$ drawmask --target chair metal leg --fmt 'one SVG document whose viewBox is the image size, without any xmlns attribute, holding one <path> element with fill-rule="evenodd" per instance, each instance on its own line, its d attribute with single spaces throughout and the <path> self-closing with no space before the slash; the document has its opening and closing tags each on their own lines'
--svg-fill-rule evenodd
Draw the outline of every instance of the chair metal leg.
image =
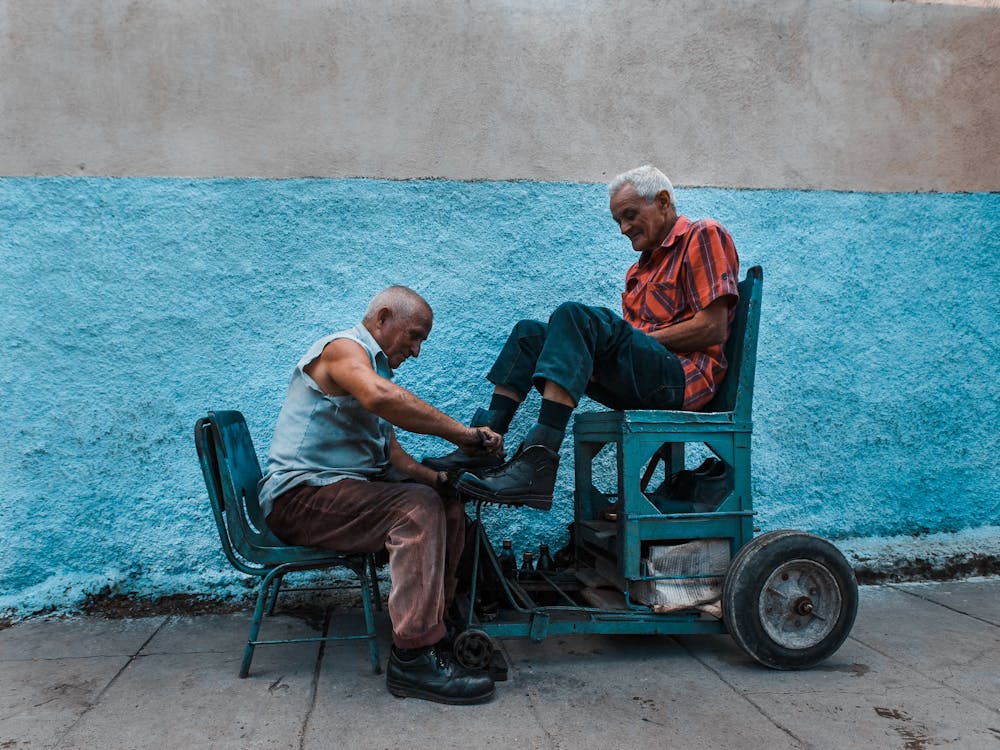
<svg viewBox="0 0 1000 750">
<path fill-rule="evenodd" d="M 283 581 L 283 576 L 278 576 L 275 581 L 273 592 L 270 598 L 270 602 L 267 608 L 267 616 L 273 616 L 276 603 Z"/>
<path fill-rule="evenodd" d="M 366 629 L 365 636 L 344 636 L 292 639 L 259 641 L 258 637 L 265 611 L 272 612 L 285 573 L 301 568 L 293 564 L 282 565 L 265 575 L 260 583 L 254 612 L 239 674 L 241 678 L 248 677 L 256 646 L 284 643 L 296 643 L 365 638 L 368 642 L 370 659 L 374 674 L 381 674 L 381 669 L 373 609 L 373 599 L 377 597 L 380 603 L 381 598 L 377 588 L 377 579 L 369 571 L 374 571 L 374 560 L 370 555 L 349 564 L 358 577 L 360 585 Z"/>
<path fill-rule="evenodd" d="M 366 567 L 373 559 L 369 556 L 367 561 L 359 565 L 357 569 L 358 576 L 360 580 L 362 600 L 370 658 L 374 674 L 380 674 L 381 670 L 372 605 L 371 587 L 373 579 L 369 577 Z"/>
<path fill-rule="evenodd" d="M 248 639 L 239 673 L 239 678 L 246 678 L 248 675 L 264 611 L 270 588 L 277 572 L 275 569 L 262 579 L 257 599 Z"/>
<path fill-rule="evenodd" d="M 382 600 L 377 573 L 377 568 L 375 560 L 375 556 L 372 554 L 367 556 L 370 581 L 372 594 L 373 594 L 375 611 L 381 612 L 383 608 Z"/>
</svg>

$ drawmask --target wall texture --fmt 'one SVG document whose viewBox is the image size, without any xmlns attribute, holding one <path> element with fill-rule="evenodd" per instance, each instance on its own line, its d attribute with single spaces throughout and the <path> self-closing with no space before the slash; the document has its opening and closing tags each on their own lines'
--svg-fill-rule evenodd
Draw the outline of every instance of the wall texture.
<svg viewBox="0 0 1000 750">
<path fill-rule="evenodd" d="M 0 613 L 69 605 L 107 586 L 141 593 L 224 592 L 233 579 L 220 553 L 192 444 L 192 423 L 212 407 L 243 410 L 261 454 L 267 447 L 292 366 L 313 339 L 356 321 L 370 296 L 388 283 L 408 283 L 424 294 L 436 310 L 435 327 L 421 357 L 400 368 L 397 381 L 462 420 L 489 397 L 483 375 L 509 326 L 521 317 L 545 317 L 558 301 L 573 299 L 618 308 L 621 280 L 635 254 L 609 218 L 603 186 L 571 183 L 333 180 L 0 179 L 1 300 L 0 383 L 4 398 L 0 568 Z M 687 189 L 677 195 L 681 209 L 693 217 L 713 215 L 732 229 L 744 264 L 765 267 L 765 290 L 755 405 L 754 482 L 759 526 L 805 528 L 836 538 L 949 531 L 1000 523 L 996 381 L 1000 236 L 1000 195 L 917 195 Z M 571 510 L 572 453 L 566 448 L 553 512 L 489 510 L 489 527 L 526 545 L 543 539 L 560 546 Z M 418 456 L 448 449 L 442 441 L 404 433 L 402 443 Z"/>
<path fill-rule="evenodd" d="M 293 0 L 175 0 L 159 3 L 125 0 L 0 0 L 0 175 L 304 176 L 602 181 L 629 165 L 654 161 L 682 185 L 894 191 L 979 191 L 1000 189 L 1000 12 L 995 8 L 890 2 L 886 0 L 597 2 L 593 0 Z"/>
<path fill-rule="evenodd" d="M 370 295 L 389 283 L 406 283 L 426 294 L 438 316 L 423 356 L 400 369 L 399 382 L 462 420 L 489 397 L 483 375 L 509 326 L 521 316 L 542 317 L 566 298 L 618 308 L 622 275 L 634 257 L 609 218 L 602 181 L 625 168 L 653 161 L 675 178 L 683 212 L 720 218 L 736 237 L 744 264 L 765 266 L 765 297 L 755 413 L 754 484 L 760 527 L 797 526 L 843 540 L 862 537 L 867 556 L 893 567 L 915 535 L 945 549 L 998 556 L 998 326 L 1000 186 L 1000 9 L 880 0 L 639 0 L 433 0 L 212 0 L 0 0 L 0 388 L 4 460 L 0 462 L 0 617 L 74 606 L 94 592 L 229 593 L 240 591 L 218 548 L 193 450 L 192 423 L 209 408 L 238 408 L 247 415 L 260 455 L 265 453 L 291 367 L 313 338 L 355 321 Z M 572 455 L 565 449 L 558 504 L 551 514 L 492 509 L 488 524 L 522 544 L 561 543 L 568 518 Z M 417 455 L 449 449 L 439 440 L 405 434 L 402 441 Z"/>
</svg>

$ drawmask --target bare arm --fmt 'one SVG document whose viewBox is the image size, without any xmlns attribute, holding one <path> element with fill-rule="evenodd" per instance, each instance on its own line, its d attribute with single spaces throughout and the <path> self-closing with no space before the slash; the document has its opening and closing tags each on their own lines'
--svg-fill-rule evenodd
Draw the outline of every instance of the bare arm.
<svg viewBox="0 0 1000 750">
<path fill-rule="evenodd" d="M 366 352 L 359 344 L 349 339 L 336 339 L 327 344 L 320 356 L 304 368 L 307 374 L 329 395 L 353 395 L 364 408 L 398 427 L 413 432 L 438 436 L 451 442 L 470 453 L 480 451 L 484 447 L 491 452 L 502 450 L 502 437 L 487 428 L 471 428 L 463 425 L 406 390 L 377 374 L 372 367 Z M 480 435 L 486 438 L 485 446 Z"/>
<path fill-rule="evenodd" d="M 728 332 L 728 313 L 730 297 L 726 296 L 715 300 L 707 307 L 701 310 L 688 320 L 660 329 L 648 332 L 648 334 L 671 351 L 678 352 L 690 352 L 701 351 L 713 345 L 725 343 Z"/>
<path fill-rule="evenodd" d="M 389 448 L 389 459 L 394 466 L 418 482 L 434 487 L 439 486 L 439 473 L 419 463 L 400 446 L 393 431 Z"/>
</svg>

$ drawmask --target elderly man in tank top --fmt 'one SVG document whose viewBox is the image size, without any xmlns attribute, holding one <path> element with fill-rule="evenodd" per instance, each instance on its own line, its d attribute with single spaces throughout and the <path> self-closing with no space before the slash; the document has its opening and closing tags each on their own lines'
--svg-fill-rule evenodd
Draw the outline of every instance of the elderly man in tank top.
<svg viewBox="0 0 1000 750">
<path fill-rule="evenodd" d="M 360 324 L 317 340 L 296 365 L 275 431 L 259 495 L 270 529 L 286 543 L 362 553 L 388 549 L 392 587 L 388 602 L 393 642 L 387 673 L 387 687 L 394 694 L 453 704 L 481 703 L 491 698 L 495 687 L 488 673 L 464 669 L 441 643 L 446 631 L 444 616 L 456 588 L 456 572 L 464 541 L 465 510 L 451 490 L 448 473 L 422 466 L 399 446 L 393 427 L 444 438 L 468 455 L 503 455 L 503 437 L 488 427 L 467 427 L 392 382 L 393 370 L 410 357 L 417 357 L 432 327 L 432 311 L 425 300 L 407 287 L 393 286 L 373 298 Z"/>
</svg>

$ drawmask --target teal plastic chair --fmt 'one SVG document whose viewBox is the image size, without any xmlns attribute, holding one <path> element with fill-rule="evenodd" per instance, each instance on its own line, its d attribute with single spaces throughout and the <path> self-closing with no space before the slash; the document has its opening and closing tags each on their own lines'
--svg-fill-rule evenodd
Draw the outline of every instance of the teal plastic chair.
<svg viewBox="0 0 1000 750">
<path fill-rule="evenodd" d="M 727 376 L 711 402 L 701 411 L 609 411 L 577 414 L 574 420 L 576 533 L 577 544 L 593 544 L 606 549 L 611 538 L 621 576 L 630 581 L 645 580 L 641 570 L 642 547 L 646 542 L 726 537 L 731 542 L 731 555 L 753 538 L 751 487 L 751 413 L 762 288 L 762 268 L 752 266 L 739 284 L 740 297 L 730 335 L 724 349 L 729 365 Z M 685 443 L 704 443 L 731 470 L 731 488 L 715 510 L 707 512 L 661 513 L 643 490 L 659 461 L 664 462 L 666 477 L 684 467 Z M 594 459 L 607 444 L 617 445 L 617 489 L 606 494 L 593 487 Z M 614 513 L 615 527 L 609 530 L 601 521 Z"/>
<path fill-rule="evenodd" d="M 376 674 L 381 672 L 374 622 L 373 601 L 381 608 L 373 555 L 336 553 L 326 550 L 285 544 L 268 529 L 259 505 L 257 487 L 262 476 L 259 462 L 243 415 L 237 411 L 213 411 L 195 423 L 195 442 L 213 513 L 224 552 L 230 563 L 242 573 L 260 577 L 254 614 L 239 674 L 242 679 L 248 676 L 255 646 L 326 641 L 367 639 L 372 668 Z M 353 571 L 359 581 L 364 611 L 365 633 L 361 635 L 330 636 L 276 640 L 259 640 L 258 636 L 265 611 L 272 612 L 285 575 L 290 572 L 345 568 Z"/>
</svg>

